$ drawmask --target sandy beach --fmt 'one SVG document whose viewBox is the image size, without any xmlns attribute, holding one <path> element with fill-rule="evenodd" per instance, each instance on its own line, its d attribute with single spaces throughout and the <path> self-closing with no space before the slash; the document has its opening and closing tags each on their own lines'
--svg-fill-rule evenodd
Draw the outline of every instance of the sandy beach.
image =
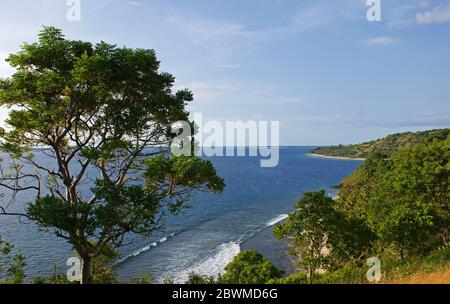
<svg viewBox="0 0 450 304">
<path fill-rule="evenodd" d="M 333 159 L 350 160 L 359 160 L 363 161 L 366 159 L 364 158 L 355 158 L 345 157 L 329 156 L 322 155 L 318 154 L 310 153 L 307 155 L 314 157 L 328 158 Z"/>
</svg>

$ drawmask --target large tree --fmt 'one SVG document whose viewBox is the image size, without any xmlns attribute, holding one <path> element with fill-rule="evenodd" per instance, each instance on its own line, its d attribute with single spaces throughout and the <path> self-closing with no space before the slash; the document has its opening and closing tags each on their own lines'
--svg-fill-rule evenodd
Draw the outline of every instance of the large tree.
<svg viewBox="0 0 450 304">
<path fill-rule="evenodd" d="M 22 191 L 34 191 L 35 199 L 29 203 L 24 215 L 70 243 L 82 260 L 82 272 L 81 283 L 89 283 L 91 279 L 91 263 L 105 247 L 116 248 L 121 246 L 125 235 L 130 232 L 148 234 L 160 227 L 160 219 L 169 212 L 175 212 L 182 208 L 193 190 L 223 191 L 224 184 L 210 162 L 191 156 L 170 156 L 164 147 L 168 147 L 176 134 L 172 134 L 171 127 L 176 121 L 188 121 L 188 113 L 184 107 L 194 98 L 189 90 L 173 92 L 174 76 L 159 71 L 159 63 L 153 50 L 121 48 L 104 42 L 93 45 L 88 42 L 67 40 L 57 28 L 47 27 L 41 31 L 37 42 L 23 45 L 18 53 L 9 56 L 8 61 L 17 71 L 12 77 L 0 80 L 0 105 L 11 108 L 7 121 L 8 127 L 0 132 L 1 148 L 11 156 L 1 166 L 0 185 L 15 194 Z M 16 215 L 3 206 L 2 214 Z M 85 184 L 92 184 L 91 189 L 86 188 Z"/>
</svg>

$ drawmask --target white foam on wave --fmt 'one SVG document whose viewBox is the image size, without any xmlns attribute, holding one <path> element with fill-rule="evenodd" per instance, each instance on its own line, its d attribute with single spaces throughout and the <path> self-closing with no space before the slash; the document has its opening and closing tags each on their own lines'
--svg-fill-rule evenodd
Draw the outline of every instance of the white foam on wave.
<svg viewBox="0 0 450 304">
<path fill-rule="evenodd" d="M 284 220 L 288 217 L 288 214 L 281 214 L 267 222 L 266 225 L 266 227 L 270 227 L 273 226 L 278 223 Z"/>
<path fill-rule="evenodd" d="M 224 273 L 225 268 L 241 250 L 240 243 L 246 239 L 242 237 L 237 241 L 222 244 L 218 246 L 214 255 L 206 259 L 195 265 L 175 274 L 166 275 L 165 277 L 169 277 L 173 278 L 175 283 L 185 283 L 188 279 L 190 273 L 195 273 L 216 278 Z M 117 265 L 130 258 L 139 256 L 141 254 L 165 242 L 170 238 L 175 237 L 176 233 L 173 233 L 156 241 L 126 256 L 115 264 Z M 276 217 L 266 222 L 264 227 L 270 227 L 284 220 L 288 217 L 288 214 L 281 214 Z M 262 226 L 259 230 L 252 233 L 252 236 L 265 228 Z M 161 284 L 163 280 L 161 277 Z"/>
<path fill-rule="evenodd" d="M 132 257 L 136 257 L 145 252 L 149 250 L 153 247 L 157 247 L 158 245 L 163 243 L 167 241 L 170 238 L 172 238 L 177 234 L 173 233 L 169 235 L 160 239 L 157 241 L 150 244 L 135 251 L 130 254 L 127 255 L 121 259 L 117 262 L 114 264 L 117 265 L 123 263 L 123 262 Z"/>
<path fill-rule="evenodd" d="M 217 247 L 217 253 L 213 256 L 204 260 L 198 264 L 183 271 L 173 279 L 177 283 L 185 283 L 188 279 L 190 273 L 194 273 L 216 278 L 224 273 L 225 266 L 230 263 L 233 259 L 241 250 L 239 242 L 232 242 L 223 244 Z"/>
</svg>

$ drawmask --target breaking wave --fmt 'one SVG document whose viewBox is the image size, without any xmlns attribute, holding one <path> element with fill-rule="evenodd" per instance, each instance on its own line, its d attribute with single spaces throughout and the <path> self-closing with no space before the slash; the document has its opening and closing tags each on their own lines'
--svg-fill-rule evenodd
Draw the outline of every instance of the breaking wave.
<svg viewBox="0 0 450 304">
<path fill-rule="evenodd" d="M 266 227 L 270 227 L 273 226 L 278 223 L 284 220 L 288 217 L 288 214 L 282 214 L 272 219 L 266 223 Z"/>
<path fill-rule="evenodd" d="M 132 253 L 125 256 L 116 263 L 114 264 L 116 265 L 120 264 L 129 259 L 129 258 L 136 257 L 145 252 L 149 250 L 154 247 L 156 247 L 161 244 L 165 242 L 170 238 L 171 238 L 175 237 L 176 233 L 173 233 L 169 235 L 162 238 L 157 241 L 153 242 L 152 243 L 133 252 Z"/>
<path fill-rule="evenodd" d="M 189 273 L 194 273 L 208 276 L 216 278 L 223 274 L 225 266 L 230 263 L 237 254 L 241 251 L 240 242 L 232 242 L 228 243 L 224 243 L 217 247 L 217 251 L 215 255 L 206 259 L 194 266 L 187 269 L 183 271 L 174 278 L 175 283 L 185 283 L 188 279 Z"/>
</svg>

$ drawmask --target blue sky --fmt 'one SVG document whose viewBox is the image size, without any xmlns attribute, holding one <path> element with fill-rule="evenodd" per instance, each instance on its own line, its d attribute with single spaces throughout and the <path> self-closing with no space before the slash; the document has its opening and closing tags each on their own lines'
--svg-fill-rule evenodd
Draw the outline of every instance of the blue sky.
<svg viewBox="0 0 450 304">
<path fill-rule="evenodd" d="M 189 88 L 194 92 L 196 101 L 189 107 L 192 112 L 202 112 L 205 119 L 224 120 L 280 120 L 281 145 L 321 145 L 359 142 L 385 136 L 395 132 L 450 127 L 450 0 L 381 0 L 382 22 L 369 22 L 366 17 L 367 7 L 363 0 L 175 0 L 82 0 L 81 22 L 69 22 L 66 17 L 68 7 L 65 0 L 3 0 L 0 12 L 0 76 L 5 77 L 13 72 L 3 60 L 9 53 L 17 51 L 23 41 L 34 41 L 42 24 L 61 27 L 68 38 L 97 42 L 101 40 L 126 46 L 155 49 L 162 63 L 161 69 L 176 75 L 176 88 Z M 2 109 L 1 118 L 7 113 Z"/>
</svg>

